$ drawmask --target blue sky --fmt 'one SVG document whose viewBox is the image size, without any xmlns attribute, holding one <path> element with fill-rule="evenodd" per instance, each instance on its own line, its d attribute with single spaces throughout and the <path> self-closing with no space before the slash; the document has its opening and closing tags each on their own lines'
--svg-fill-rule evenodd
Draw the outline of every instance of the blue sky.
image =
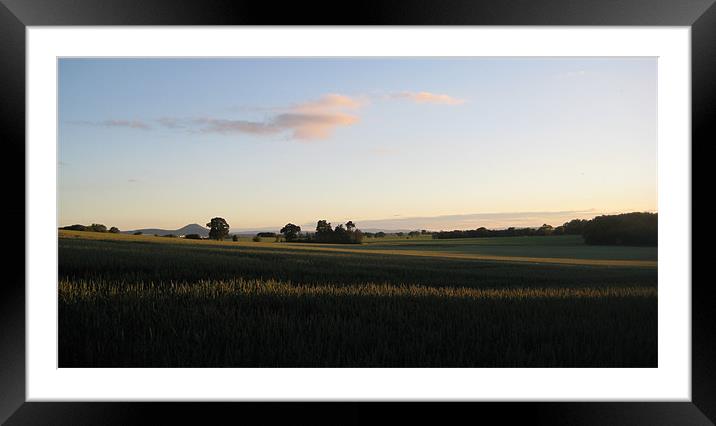
<svg viewBox="0 0 716 426">
<path fill-rule="evenodd" d="M 402 228 L 421 228 L 421 218 L 440 216 L 485 214 L 479 226 L 508 226 L 499 214 L 529 213 L 530 222 L 521 225 L 561 224 L 555 213 L 584 217 L 624 211 L 653 211 L 657 210 L 656 58 L 552 58 L 258 59 L 59 59 L 59 225 L 97 222 L 125 229 L 148 227 L 178 228 L 188 223 L 205 223 L 213 216 L 224 216 L 233 228 L 245 229 L 314 222 L 318 219 L 340 222 L 351 219 L 357 222 L 403 219 Z M 439 220 L 444 229 L 472 227 L 474 222 Z"/>
</svg>

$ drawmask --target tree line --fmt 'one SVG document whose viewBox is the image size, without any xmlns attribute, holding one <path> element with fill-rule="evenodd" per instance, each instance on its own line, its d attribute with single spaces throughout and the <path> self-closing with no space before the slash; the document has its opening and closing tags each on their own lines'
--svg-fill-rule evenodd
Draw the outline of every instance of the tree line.
<svg viewBox="0 0 716 426">
<path fill-rule="evenodd" d="M 575 235 L 581 235 L 586 244 L 597 245 L 627 245 L 656 246 L 658 237 L 658 213 L 633 212 L 615 215 L 601 215 L 590 220 L 582 219 L 575 219 L 556 227 L 545 224 L 538 228 L 526 228 L 488 229 L 483 227 L 472 230 L 465 230 L 443 231 L 433 233 L 432 238 L 437 239 L 495 237 L 524 236 Z"/>
<path fill-rule="evenodd" d="M 658 236 L 658 218 L 656 213 L 628 213 L 617 215 L 604 215 L 596 217 L 589 222 L 585 227 L 582 234 L 586 243 L 596 245 L 624 245 L 657 246 Z"/>
<path fill-rule="evenodd" d="M 59 228 L 59 229 L 66 230 L 84 231 L 97 232 L 101 232 L 118 233 L 121 231 L 116 227 L 112 227 L 108 229 L 105 225 L 93 223 L 93 224 L 87 226 L 79 224 L 72 225 Z"/>
<path fill-rule="evenodd" d="M 260 241 L 261 237 L 274 237 L 278 242 L 282 235 L 285 242 L 312 243 L 360 244 L 363 240 L 363 233 L 358 229 L 353 221 L 333 226 L 325 220 L 318 220 L 315 232 L 311 233 L 306 232 L 302 234 L 300 226 L 290 223 L 281 228 L 278 234 L 271 232 L 261 232 L 257 233 L 253 240 Z M 209 235 L 209 239 L 222 240 L 228 237 L 230 227 L 226 220 L 219 217 L 214 217 L 206 226 L 210 228 Z M 237 235 L 233 235 L 232 240 L 238 241 Z"/>
<path fill-rule="evenodd" d="M 575 219 L 556 227 L 546 224 L 544 224 L 538 228 L 528 227 L 521 228 L 511 227 L 504 229 L 489 229 L 482 227 L 472 230 L 465 230 L 443 231 L 432 233 L 434 239 L 465 238 L 488 237 L 538 236 L 557 235 L 581 235 L 585 226 L 590 220 Z"/>
<path fill-rule="evenodd" d="M 658 213 L 635 212 L 615 215 L 601 215 L 590 220 L 582 219 L 574 219 L 556 227 L 546 224 L 536 228 L 527 227 L 523 228 L 510 227 L 505 229 L 489 229 L 482 227 L 475 229 L 432 232 L 425 230 L 407 232 L 408 237 L 432 234 L 433 239 L 477 238 L 488 237 L 540 236 L 559 235 L 581 235 L 587 245 L 623 245 L 656 246 L 658 238 Z M 261 237 L 275 237 L 278 242 L 282 237 L 286 242 L 319 243 L 360 244 L 366 236 L 377 238 L 386 237 L 386 232 L 364 233 L 351 221 L 334 226 L 325 220 L 318 220 L 315 232 L 302 232 L 301 227 L 292 223 L 286 224 L 278 233 L 270 232 L 260 232 L 254 237 L 254 241 L 260 241 Z M 222 217 L 214 217 L 206 225 L 209 229 L 209 239 L 223 240 L 229 237 L 230 226 Z M 63 227 L 59 229 L 82 231 L 120 233 L 117 227 L 108 228 L 102 224 L 94 223 L 88 226 L 77 224 Z M 189 239 L 203 239 L 199 234 L 190 234 L 183 237 Z M 397 232 L 393 234 L 401 238 L 407 233 Z M 232 235 L 232 241 L 238 241 L 238 235 Z M 142 233 L 137 231 L 135 235 Z"/>
<path fill-rule="evenodd" d="M 340 224 L 333 227 L 330 223 L 325 220 L 318 220 L 315 232 L 311 233 L 301 233 L 301 227 L 291 223 L 287 224 L 279 231 L 287 242 L 322 243 L 359 244 L 363 241 L 364 236 L 361 230 L 357 228 L 353 221 L 349 221 L 344 224 Z"/>
</svg>

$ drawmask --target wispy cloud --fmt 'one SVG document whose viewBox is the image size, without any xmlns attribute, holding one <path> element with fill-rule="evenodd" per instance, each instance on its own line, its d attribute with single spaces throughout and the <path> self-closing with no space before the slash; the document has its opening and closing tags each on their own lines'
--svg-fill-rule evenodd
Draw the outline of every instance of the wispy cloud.
<svg viewBox="0 0 716 426">
<path fill-rule="evenodd" d="M 208 118 L 199 119 L 195 121 L 203 126 L 199 131 L 215 133 L 245 133 L 257 135 L 268 135 L 284 133 L 288 133 L 292 139 L 303 140 L 313 140 L 329 138 L 337 127 L 354 125 L 359 121 L 359 117 L 353 113 L 346 112 L 358 109 L 366 103 L 363 99 L 337 94 L 327 94 L 318 99 L 294 105 L 283 109 L 285 111 L 270 116 L 262 121 L 236 120 Z"/>
<path fill-rule="evenodd" d="M 93 126 L 108 127 L 122 127 L 145 130 L 150 130 L 153 128 L 144 121 L 140 120 L 109 119 L 111 120 L 97 121 L 71 121 L 68 123 L 72 124 Z"/>
<path fill-rule="evenodd" d="M 128 128 L 148 130 L 152 127 L 143 121 L 137 120 L 106 120 L 98 123 L 100 125 L 110 127 L 130 127 Z"/>
<path fill-rule="evenodd" d="M 425 103 L 449 105 L 457 105 L 465 103 L 465 100 L 456 98 L 445 94 L 439 94 L 428 92 L 398 92 L 390 94 L 390 97 L 396 99 L 406 99 L 418 103 Z"/>
<path fill-rule="evenodd" d="M 273 135 L 285 135 L 291 139 L 302 141 L 328 139 L 338 128 L 352 126 L 360 121 L 359 110 L 376 100 L 406 99 L 418 103 L 427 103 L 449 105 L 458 105 L 466 101 L 448 95 L 425 92 L 395 92 L 377 97 L 367 95 L 351 96 L 334 93 L 326 94 L 316 99 L 281 107 L 261 108 L 269 114 L 264 119 L 254 120 L 211 117 L 195 118 L 162 117 L 153 121 L 159 127 L 174 130 L 183 130 L 196 133 L 245 134 L 262 136 Z M 98 122 L 72 122 L 78 124 L 111 127 L 124 127 L 145 130 L 154 129 L 151 125 L 141 120 L 112 119 Z"/>
</svg>

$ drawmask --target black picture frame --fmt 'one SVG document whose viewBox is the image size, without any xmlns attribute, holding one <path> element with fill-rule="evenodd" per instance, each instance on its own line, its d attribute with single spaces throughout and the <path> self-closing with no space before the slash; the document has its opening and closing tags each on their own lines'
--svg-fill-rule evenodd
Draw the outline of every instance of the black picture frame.
<svg viewBox="0 0 716 426">
<path fill-rule="evenodd" d="M 436 0 L 364 1 L 353 4 L 333 2 L 258 2 L 220 0 L 199 2 L 159 0 L 0 0 L 0 133 L 6 161 L 0 172 L 6 196 L 5 211 L 14 230 L 20 222 L 28 227 L 25 214 L 25 186 L 18 183 L 18 175 L 25 176 L 25 31 L 27 26 L 150 25 L 560 25 L 587 26 L 686 26 L 691 28 L 692 88 L 692 159 L 716 138 L 709 125 L 716 115 L 716 7 L 713 0 L 613 0 L 514 0 L 510 1 Z M 429 403 L 399 402 L 394 404 L 345 402 L 331 404 L 276 402 L 254 403 L 233 403 L 25 402 L 25 241 L 21 249 L 15 235 L 5 256 L 6 273 L 0 289 L 0 420 L 9 424 L 124 424 L 151 423 L 159 415 L 164 424 L 175 421 L 211 424 L 228 418 L 230 422 L 248 421 L 254 414 L 267 421 L 286 417 L 293 422 L 328 420 L 332 423 L 367 423 L 375 420 L 440 419 L 441 423 L 456 421 L 465 414 L 474 419 L 487 419 L 496 414 L 501 421 L 521 419 L 552 424 L 609 424 L 690 425 L 713 424 L 716 418 L 716 323 L 709 293 L 710 280 L 692 280 L 692 397 L 690 402 L 515 402 Z M 701 257 L 692 249 L 692 265 Z M 698 211 L 694 202 L 692 189 L 692 212 Z M 375 411 L 390 408 L 379 416 Z M 693 186 L 697 184 L 692 165 Z"/>
</svg>

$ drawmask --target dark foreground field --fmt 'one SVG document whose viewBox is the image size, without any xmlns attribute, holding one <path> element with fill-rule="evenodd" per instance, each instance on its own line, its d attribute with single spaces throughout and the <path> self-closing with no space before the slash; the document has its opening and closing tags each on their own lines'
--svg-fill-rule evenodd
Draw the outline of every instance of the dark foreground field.
<svg viewBox="0 0 716 426">
<path fill-rule="evenodd" d="M 657 269 L 653 267 L 623 267 L 477 260 L 434 256 L 401 255 L 399 243 L 392 247 L 394 254 L 372 253 L 367 246 L 355 252 L 295 248 L 289 244 L 208 244 L 159 238 L 104 237 L 108 241 L 87 239 L 80 233 L 63 233 L 59 241 L 59 367 L 657 367 Z"/>
</svg>

